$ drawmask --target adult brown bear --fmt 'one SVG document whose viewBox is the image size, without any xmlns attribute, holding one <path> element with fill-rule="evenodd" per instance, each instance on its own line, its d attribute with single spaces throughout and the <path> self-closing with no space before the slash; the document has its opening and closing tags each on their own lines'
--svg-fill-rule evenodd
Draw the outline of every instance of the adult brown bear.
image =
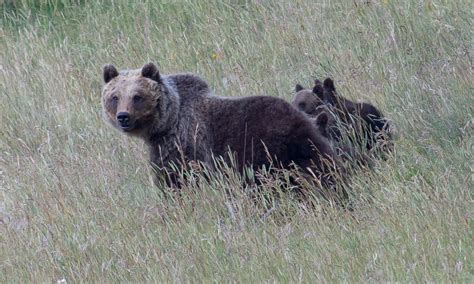
<svg viewBox="0 0 474 284">
<path fill-rule="evenodd" d="M 268 96 L 256 96 L 229 98 L 214 95 L 205 81 L 193 74 L 183 74 L 161 75 L 154 63 L 147 63 L 142 69 L 119 73 L 113 65 L 104 66 L 103 75 L 105 83 L 102 92 L 102 103 L 106 120 L 113 126 L 125 134 L 142 138 L 149 147 L 151 163 L 156 169 L 158 179 L 164 177 L 169 185 L 177 183 L 175 172 L 170 165 L 186 168 L 190 162 L 198 161 L 211 168 L 215 157 L 222 157 L 225 161 L 230 162 L 230 156 L 234 157 L 237 170 L 242 173 L 246 166 L 257 169 L 263 166 L 288 169 L 295 165 L 301 169 L 316 176 L 323 185 L 332 184 L 337 165 L 333 151 L 326 140 L 306 116 L 281 99 Z"/>
</svg>

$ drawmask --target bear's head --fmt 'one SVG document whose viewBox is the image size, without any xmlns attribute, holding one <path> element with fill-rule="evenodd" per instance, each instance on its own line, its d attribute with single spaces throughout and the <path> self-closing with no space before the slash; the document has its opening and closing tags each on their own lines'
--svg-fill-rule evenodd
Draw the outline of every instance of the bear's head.
<svg viewBox="0 0 474 284">
<path fill-rule="evenodd" d="M 336 106 L 337 106 L 342 103 L 343 99 L 344 98 L 340 97 L 336 90 L 333 80 L 330 78 L 326 78 L 323 83 L 323 94 L 324 102 L 329 105 Z"/>
<path fill-rule="evenodd" d="M 302 85 L 298 84 L 295 86 L 295 90 L 296 94 L 292 101 L 292 105 L 299 110 L 313 116 L 317 114 L 315 109 L 324 103 L 324 88 L 319 80 L 315 80 L 315 86 L 311 89 L 304 88 Z"/>
<path fill-rule="evenodd" d="M 166 90 L 156 64 L 148 63 L 140 71 L 132 72 L 123 72 L 119 73 L 113 65 L 106 65 L 103 69 L 103 77 L 105 84 L 102 91 L 102 105 L 106 119 L 111 125 L 128 134 L 137 135 L 141 135 L 150 130 L 150 126 L 156 125 L 156 121 L 161 119 L 160 114 L 156 109 L 159 108 L 161 97 Z"/>
</svg>

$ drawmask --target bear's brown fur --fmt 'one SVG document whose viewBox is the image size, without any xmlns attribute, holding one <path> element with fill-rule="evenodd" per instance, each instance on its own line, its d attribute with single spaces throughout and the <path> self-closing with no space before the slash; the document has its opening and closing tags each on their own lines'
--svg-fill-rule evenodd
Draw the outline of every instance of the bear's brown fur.
<svg viewBox="0 0 474 284">
<path fill-rule="evenodd" d="M 102 103 L 106 119 L 112 125 L 124 133 L 144 139 L 150 150 L 151 163 L 157 168 L 157 175 L 167 177 L 168 183 L 175 184 L 176 180 L 170 167 L 171 163 L 184 168 L 190 161 L 198 161 L 212 168 L 213 157 L 221 157 L 229 163 L 229 150 L 236 160 L 236 165 L 241 173 L 245 167 L 258 168 L 262 166 L 270 166 L 273 160 L 273 166 L 291 168 L 293 164 L 304 170 L 310 170 L 316 174 L 325 185 L 329 183 L 336 163 L 335 156 L 329 144 L 307 117 L 282 99 L 268 96 L 255 96 L 235 98 L 227 98 L 214 95 L 206 83 L 196 75 L 186 74 L 161 75 L 154 63 L 148 63 L 140 70 L 135 70 L 119 73 L 113 65 L 105 65 L 103 74 L 105 83 L 102 92 Z"/>
</svg>

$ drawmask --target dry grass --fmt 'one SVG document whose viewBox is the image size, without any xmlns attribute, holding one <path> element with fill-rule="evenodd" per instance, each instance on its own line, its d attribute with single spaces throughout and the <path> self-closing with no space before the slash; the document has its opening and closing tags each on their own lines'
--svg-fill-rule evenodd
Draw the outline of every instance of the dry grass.
<svg viewBox="0 0 474 284">
<path fill-rule="evenodd" d="M 70 1 L 45 1 L 33 7 L 31 1 L 4 1 L 0 30 L 0 119 L 0 278 L 2 282 L 46 282 L 62 280 L 96 282 L 169 281 L 230 282 L 363 282 L 400 281 L 474 282 L 474 247 L 472 150 L 473 142 L 472 5 L 467 1 L 350 1 L 163 1 Z M 238 177 L 219 172 L 211 183 L 188 184 L 188 195 L 178 200 L 164 200 L 160 190 L 152 185 L 145 149 L 140 141 L 127 138 L 107 126 L 100 118 L 101 67 L 108 62 L 124 68 L 135 68 L 151 60 L 160 63 L 163 73 L 186 71 L 201 74 L 218 94 L 229 96 L 266 94 L 290 99 L 295 82 L 310 85 L 314 77 L 332 76 L 345 96 L 373 102 L 392 119 L 398 130 L 397 150 L 390 159 L 377 163 L 373 171 L 362 170 L 350 183 L 355 210 L 351 214 L 326 207 L 324 215 L 317 209 L 308 211 L 289 198 L 283 199 L 279 207 L 265 215 L 242 193 Z M 223 194 L 228 190 L 236 193 L 231 201 Z"/>
</svg>

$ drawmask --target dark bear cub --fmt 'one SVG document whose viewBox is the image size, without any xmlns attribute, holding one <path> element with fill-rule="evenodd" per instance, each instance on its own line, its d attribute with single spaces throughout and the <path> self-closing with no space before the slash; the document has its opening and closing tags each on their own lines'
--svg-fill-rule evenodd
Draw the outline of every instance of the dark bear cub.
<svg viewBox="0 0 474 284">
<path fill-rule="evenodd" d="M 323 92 L 324 102 L 332 107 L 333 110 L 338 113 L 338 115 L 344 123 L 353 125 L 358 127 L 366 135 L 362 135 L 366 141 L 366 149 L 371 150 L 378 142 L 382 142 L 391 139 L 390 128 L 388 121 L 376 107 L 368 103 L 361 102 L 357 103 L 351 101 L 338 94 L 334 85 L 334 82 L 329 78 L 325 78 L 323 85 Z"/>
<path fill-rule="evenodd" d="M 222 157 L 226 162 L 234 164 L 239 172 L 243 173 L 246 167 L 257 169 L 263 166 L 290 169 L 296 166 L 310 175 L 314 174 L 324 185 L 334 184 L 334 172 L 338 170 L 336 157 L 328 142 L 306 116 L 281 99 L 268 96 L 256 96 L 229 98 L 214 95 L 205 81 L 193 74 L 181 74 L 161 75 L 154 63 L 148 63 L 140 70 L 133 70 L 119 73 L 113 65 L 104 66 L 103 76 L 105 83 L 102 92 L 102 105 L 107 122 L 123 133 L 143 139 L 149 147 L 151 164 L 155 167 L 159 180 L 162 176 L 171 185 L 176 184 L 176 167 L 184 169 L 194 162 L 198 162 L 212 169 L 214 157 Z"/>
</svg>

